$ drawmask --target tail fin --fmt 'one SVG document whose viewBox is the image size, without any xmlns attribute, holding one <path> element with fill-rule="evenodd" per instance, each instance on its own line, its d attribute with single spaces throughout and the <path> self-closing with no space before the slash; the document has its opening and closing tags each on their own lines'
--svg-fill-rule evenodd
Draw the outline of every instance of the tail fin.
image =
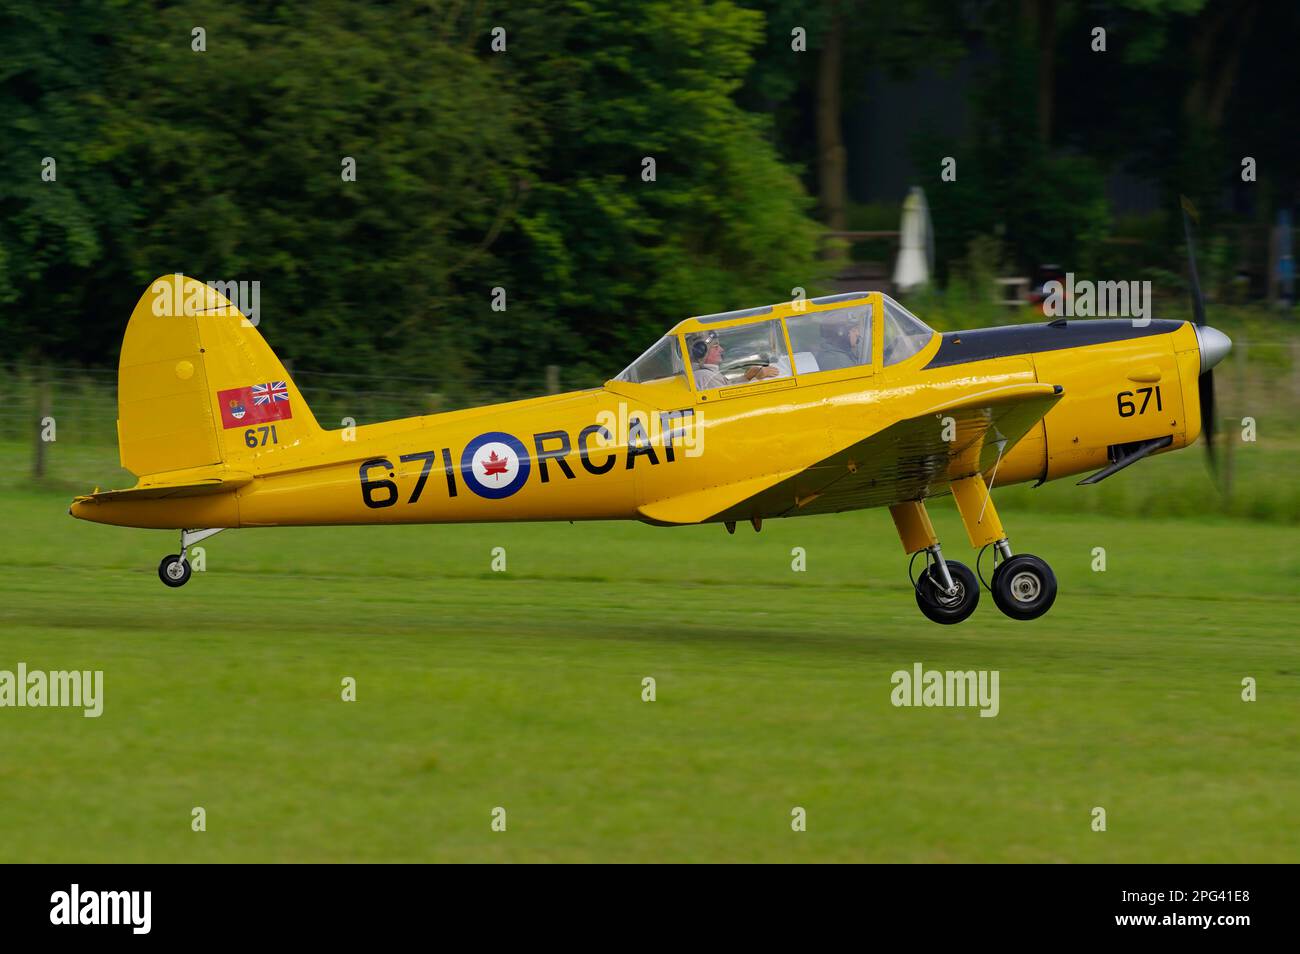
<svg viewBox="0 0 1300 954">
<path fill-rule="evenodd" d="M 299 390 L 254 326 L 223 293 L 195 279 L 176 274 L 158 278 L 141 297 L 132 314 L 123 341 L 118 374 L 118 439 L 122 466 L 138 476 L 223 464 L 253 473 L 267 469 L 279 451 L 314 441 L 322 432 Z"/>
</svg>

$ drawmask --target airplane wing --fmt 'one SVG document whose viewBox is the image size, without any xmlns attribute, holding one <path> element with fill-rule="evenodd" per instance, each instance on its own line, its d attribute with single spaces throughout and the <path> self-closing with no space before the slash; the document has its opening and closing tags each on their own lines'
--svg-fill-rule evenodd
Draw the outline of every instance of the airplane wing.
<svg viewBox="0 0 1300 954">
<path fill-rule="evenodd" d="M 807 467 L 672 497 L 639 508 L 642 517 L 652 523 L 679 524 L 748 519 L 753 515 L 782 516 L 829 513 L 885 505 L 947 493 L 951 481 L 987 471 L 1028 432 L 1063 397 L 1060 385 L 1034 383 L 1000 386 L 927 409 L 919 415 L 899 421 Z M 955 440 L 944 440 L 944 417 L 954 418 Z"/>
</svg>

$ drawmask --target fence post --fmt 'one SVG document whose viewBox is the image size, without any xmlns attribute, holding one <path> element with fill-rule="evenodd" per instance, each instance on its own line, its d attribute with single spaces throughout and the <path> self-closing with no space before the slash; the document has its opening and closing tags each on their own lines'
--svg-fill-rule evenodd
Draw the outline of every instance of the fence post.
<svg viewBox="0 0 1300 954">
<path fill-rule="evenodd" d="M 560 390 L 559 375 L 560 370 L 558 365 L 551 364 L 546 366 L 546 390 L 548 394 L 558 394 Z"/>
<path fill-rule="evenodd" d="M 32 476 L 36 481 L 44 478 L 46 471 L 47 442 L 43 439 L 44 421 L 51 415 L 52 405 L 51 385 L 48 371 L 43 370 L 37 387 L 35 427 L 34 429 L 35 441 Z"/>
</svg>

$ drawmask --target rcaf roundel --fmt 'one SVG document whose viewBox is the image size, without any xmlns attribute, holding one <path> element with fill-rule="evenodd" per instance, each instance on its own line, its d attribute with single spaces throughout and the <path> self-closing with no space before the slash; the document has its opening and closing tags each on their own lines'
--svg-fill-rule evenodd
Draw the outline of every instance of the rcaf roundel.
<svg viewBox="0 0 1300 954">
<path fill-rule="evenodd" d="M 484 498 L 497 499 L 511 496 L 525 485 L 531 469 L 531 462 L 525 445 L 514 436 L 503 432 L 488 432 L 475 438 L 468 443 L 462 454 L 460 471 L 462 478 L 471 491 Z"/>
</svg>

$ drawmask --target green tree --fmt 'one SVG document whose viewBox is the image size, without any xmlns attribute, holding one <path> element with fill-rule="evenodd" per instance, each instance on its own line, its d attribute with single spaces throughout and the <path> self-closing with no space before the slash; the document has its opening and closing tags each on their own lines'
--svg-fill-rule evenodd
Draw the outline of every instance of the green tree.
<svg viewBox="0 0 1300 954">
<path fill-rule="evenodd" d="M 745 5 L 765 13 L 766 36 L 747 83 L 747 100 L 772 112 L 778 123 L 778 140 L 786 156 L 815 167 L 815 184 L 821 218 L 831 230 L 845 230 L 849 221 L 848 151 L 844 141 L 845 113 L 859 105 L 868 72 L 879 69 L 895 77 L 909 76 L 920 68 L 951 65 L 962 52 L 960 9 L 939 0 L 816 0 L 743 0 Z M 792 33 L 796 28 L 804 31 L 808 52 L 792 51 Z"/>
<path fill-rule="evenodd" d="M 796 285 L 812 292 L 823 278 L 815 257 L 818 228 L 809 215 L 811 203 L 794 174 L 776 155 L 767 118 L 744 111 L 735 100 L 762 36 L 762 17 L 725 0 L 676 2 L 552 0 L 529 11 L 505 10 L 487 20 L 505 25 L 510 41 L 506 59 L 517 87 L 527 89 L 537 120 L 537 170 L 520 210 L 518 230 L 502 240 L 524 314 L 498 323 L 490 347 L 504 365 L 525 327 L 535 353 L 561 356 L 592 380 L 611 375 L 681 317 L 788 298 Z M 655 181 L 644 180 L 645 158 L 655 161 Z"/>
<path fill-rule="evenodd" d="M 24 357 L 75 354 L 90 321 L 74 321 L 72 316 L 104 317 L 105 289 L 115 279 L 112 263 L 134 218 L 130 195 L 109 171 L 98 165 L 85 144 L 105 123 L 95 107 L 95 91 L 101 88 L 112 61 L 107 32 L 112 23 L 109 4 L 76 5 L 54 16 L 46 4 L 9 2 L 0 7 L 0 34 L 6 48 L 0 62 L 0 231 L 0 335 L 10 356 Z M 116 12 L 128 12 L 125 4 L 114 4 Z"/>
<path fill-rule="evenodd" d="M 136 286 L 158 274 L 180 269 L 202 277 L 261 280 L 263 319 L 274 346 L 310 367 L 442 372 L 467 360 L 461 331 L 467 313 L 490 293 L 491 245 L 510 215 L 529 159 L 523 105 L 498 62 L 477 53 L 467 25 L 436 16 L 421 3 L 379 8 L 331 0 L 260 7 L 168 6 L 118 40 L 117 69 L 97 102 L 106 119 L 92 146 L 97 161 L 131 183 L 141 211 L 126 266 Z M 194 25 L 206 29 L 207 52 L 194 53 L 189 38 Z M 344 162 L 355 161 L 355 181 L 344 181 Z"/>
<path fill-rule="evenodd" d="M 150 278 L 177 270 L 208 279 L 261 281 L 263 331 L 298 368 L 420 373 L 468 384 L 480 377 L 493 395 L 538 389 L 548 362 L 569 366 L 568 383 L 601 380 L 682 316 L 789 297 L 795 285 L 815 291 L 820 278 L 810 200 L 772 146 L 768 119 L 746 112 L 734 100 L 762 33 L 762 18 L 729 2 L 650 3 L 549 0 L 527 10 L 407 0 L 372 7 L 332 0 L 210 5 L 138 0 L 92 0 L 68 14 L 28 0 L 6 6 L 5 37 L 17 47 L 0 72 L 0 123 L 11 173 L 0 187 L 0 297 L 6 334 L 49 356 L 111 365 L 126 315 Z M 40 156 L 59 156 L 58 185 L 40 183 Z M 506 289 L 507 312 L 489 309 L 496 286 Z M 343 158 L 356 160 L 356 182 L 342 181 Z M 658 162 L 655 182 L 641 177 L 646 155 Z M 205 30 L 206 52 L 191 47 L 195 27 Z M 492 42 L 495 27 L 505 30 L 503 51 Z"/>
</svg>

